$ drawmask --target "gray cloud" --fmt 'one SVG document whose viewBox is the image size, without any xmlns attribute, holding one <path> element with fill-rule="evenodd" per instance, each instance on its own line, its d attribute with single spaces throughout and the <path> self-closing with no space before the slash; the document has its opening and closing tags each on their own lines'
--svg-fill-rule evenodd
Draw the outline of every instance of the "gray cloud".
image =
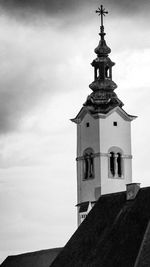
<svg viewBox="0 0 150 267">
<path fill-rule="evenodd" d="M 50 14 L 66 13 L 69 12 L 74 13 L 74 11 L 80 9 L 82 5 L 83 6 L 87 6 L 91 4 L 91 0 L 75 0 L 77 1 L 71 0 L 21 0 L 23 1 L 17 0 L 1 0 L 0 5 L 6 8 L 12 8 L 10 9 L 17 8 L 28 9 L 43 11 L 47 12 Z M 142 2 L 139 0 L 132 0 L 134 1 L 126 0 L 127 1 L 121 0 L 105 0 L 106 7 L 107 6 L 113 6 L 117 8 L 120 8 L 123 12 L 126 11 L 130 12 L 132 11 L 133 13 L 140 9 L 142 12 L 141 7 L 147 6 L 150 6 L 149 0 L 143 0 Z M 96 7 L 100 4 L 104 2 L 103 1 L 99 4 L 97 0 L 93 0 L 95 1 L 92 1 L 92 5 Z"/>
<path fill-rule="evenodd" d="M 54 92 L 55 83 L 51 81 L 53 77 L 51 76 L 55 77 L 52 66 L 53 58 L 48 54 L 46 59 L 46 54 L 48 47 L 48 43 L 46 43 L 44 47 L 44 41 L 40 43 L 40 37 L 35 34 L 33 30 L 30 30 L 23 27 L 20 31 L 16 25 L 9 25 L 0 24 L 5 28 L 6 32 L 1 33 L 1 38 L 5 39 L 0 41 L 0 134 L 12 132 L 17 130 L 19 126 L 21 121 L 24 117 L 29 115 L 32 110 L 37 107 L 40 103 L 47 95 L 51 96 Z M 13 31 L 15 32 L 17 37 L 15 43 L 13 40 Z M 44 34 L 42 38 L 45 38 Z M 55 65 L 57 66 L 57 62 Z M 49 99 L 50 102 L 50 96 Z"/>
<path fill-rule="evenodd" d="M 137 13 L 143 19 L 149 19 L 149 16 L 146 17 L 146 15 L 149 11 L 150 7 L 150 3 L 149 0 L 143 0 L 142 2 L 139 0 L 107 0 L 100 2 L 96 0 L 93 1 L 89 0 L 38 0 L 1 0 L 0 3 L 1 10 L 0 11 L 2 13 L 4 12 L 9 14 L 9 16 L 18 19 L 27 23 L 31 23 L 42 24 L 43 20 L 42 17 L 46 18 L 54 18 L 61 22 L 63 27 L 70 26 L 74 24 L 79 24 L 83 21 L 86 22 L 86 21 L 95 19 L 95 16 L 93 14 L 95 10 L 100 4 L 104 4 L 105 8 L 111 13 L 112 18 L 117 15 L 117 17 L 123 16 L 128 17 L 133 16 L 133 20 Z M 90 8 L 90 10 L 86 11 Z"/>
<path fill-rule="evenodd" d="M 14 73 L 7 73 L 7 78 L 5 75 L 5 78 L 1 77 L 0 78 L 0 133 L 4 133 L 16 130 L 18 128 L 20 120 L 25 114 L 27 115 L 36 105 L 37 102 L 41 94 L 39 86 L 39 79 L 37 76 L 37 81 L 32 80 L 32 77 L 34 66 L 31 66 L 29 61 L 29 63 L 19 70 L 20 66 L 16 66 L 16 69 L 12 72 Z"/>
<path fill-rule="evenodd" d="M 138 24 L 142 25 L 146 28 L 149 22 L 150 18 L 149 14 L 150 6 L 150 0 L 143 0 L 142 2 L 139 0 L 107 0 L 100 2 L 97 0 L 75 0 L 28 0 L 0 0 L 0 17 L 7 16 L 11 19 L 15 20 L 22 24 L 35 26 L 39 27 L 45 27 L 45 25 L 54 26 L 52 27 L 59 28 L 59 30 L 64 31 L 69 28 L 76 27 L 84 26 L 85 24 L 90 23 L 98 19 L 96 14 L 94 14 L 96 10 L 102 3 L 109 13 L 109 20 L 114 19 L 120 19 L 120 20 L 128 18 Z"/>
<path fill-rule="evenodd" d="M 53 95 L 70 89 L 74 90 L 73 86 L 75 80 L 79 75 L 78 66 L 78 62 L 73 63 L 70 59 L 70 55 L 81 53 L 78 48 L 77 41 L 74 45 L 74 40 L 70 35 L 63 32 L 56 31 L 49 27 L 42 28 L 33 28 L 29 26 L 22 25 L 17 22 L 13 22 L 6 18 L 4 21 L 0 20 L 0 27 L 1 31 L 0 36 L 0 134 L 10 133 L 18 130 L 25 117 L 30 115 L 36 107 L 38 109 L 43 102 L 48 101 L 50 106 Z M 74 32 L 74 36 L 78 34 Z M 70 46 L 68 49 L 68 42 Z"/>
<path fill-rule="evenodd" d="M 2 0 L 0 4 L 4 9 L 6 11 L 11 11 L 16 13 L 14 14 L 23 14 L 29 16 L 33 14 L 34 12 L 40 14 L 38 13 L 43 13 L 49 15 L 53 15 L 60 16 L 65 14 L 69 12 L 73 13 L 74 11 L 78 9 L 79 5 L 80 7 L 82 2 L 78 1 L 80 0 L 75 1 L 71 0 L 72 1 L 68 1 L 48 0 L 34 0 L 30 1 L 30 0 L 25 1 L 13 0 Z"/>
</svg>

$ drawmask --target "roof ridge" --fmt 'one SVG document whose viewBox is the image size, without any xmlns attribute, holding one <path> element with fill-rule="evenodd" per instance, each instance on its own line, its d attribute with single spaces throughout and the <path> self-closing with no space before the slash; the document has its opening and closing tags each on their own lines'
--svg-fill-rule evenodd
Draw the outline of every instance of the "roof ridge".
<svg viewBox="0 0 150 267">
<path fill-rule="evenodd" d="M 62 249 L 62 247 L 57 247 L 55 248 L 44 249 L 33 251 L 29 251 L 17 254 L 12 255 L 8 255 L 6 259 L 9 258 L 17 257 L 30 256 L 31 255 L 32 256 L 38 254 L 42 254 L 43 253 L 52 251 Z"/>
</svg>

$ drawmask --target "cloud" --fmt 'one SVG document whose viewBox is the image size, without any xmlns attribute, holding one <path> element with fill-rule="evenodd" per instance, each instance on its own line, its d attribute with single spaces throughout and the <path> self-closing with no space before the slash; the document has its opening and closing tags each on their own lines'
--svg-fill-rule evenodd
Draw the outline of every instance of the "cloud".
<svg viewBox="0 0 150 267">
<path fill-rule="evenodd" d="M 0 24 L 3 30 L 1 30 L 0 43 L 0 134 L 4 133 L 8 133 L 15 130 L 19 127 L 22 118 L 26 116 L 40 104 L 43 100 L 43 99 L 49 95 L 49 101 L 51 100 L 51 96 L 55 93 L 55 85 L 54 81 L 55 75 L 53 68 L 54 56 L 49 53 L 49 40 L 45 33 L 39 30 L 38 32 L 31 28 L 20 25 L 16 23 L 11 23 L 6 18 L 4 21 L 0 20 Z M 57 69 L 58 61 L 55 58 L 55 66 Z M 55 36 L 54 35 L 51 30 L 51 36 Z M 14 32 L 16 37 L 14 40 Z"/>
<path fill-rule="evenodd" d="M 67 13 L 69 12 L 73 13 L 76 8 L 77 10 L 79 6 L 81 7 L 82 3 L 83 5 L 85 1 L 81 1 L 77 0 L 78 1 L 69 0 L 71 1 L 61 0 L 63 1 L 57 0 L 50 0 L 52 1 L 46 0 L 31 0 L 33 1 L 27 0 L 20 1 L 18 0 L 2 0 L 1 2 L 1 6 L 8 10 L 11 9 L 19 9 L 17 10 L 23 9 L 35 11 L 35 10 L 38 11 L 42 12 L 43 10 L 45 13 L 52 14 Z M 87 1 L 88 5 L 90 1 Z"/>
<path fill-rule="evenodd" d="M 1 0 L 1 1 L 0 5 L 7 10 L 14 10 L 21 11 L 19 10 L 29 11 L 29 10 L 33 12 L 44 12 L 48 14 L 53 15 L 59 16 L 62 14 L 67 14 L 77 12 L 83 7 L 91 6 L 96 9 L 99 4 L 97 0 L 91 2 L 90 0 L 75 0 L 77 1 L 71 0 L 22 0 L 24 1 L 16 0 Z M 127 1 L 121 0 L 105 0 L 104 6 L 105 4 L 108 9 L 110 5 L 110 7 L 114 7 L 115 9 L 119 9 L 123 13 L 125 12 L 127 16 L 132 12 L 132 13 L 141 12 L 141 6 L 144 10 L 147 6 L 150 6 L 150 4 L 148 0 L 143 0 L 142 2 L 139 0 L 134 1 L 126 0 Z"/>
<path fill-rule="evenodd" d="M 87 66 L 89 66 L 90 58 L 88 61 L 84 47 L 85 37 L 77 38 L 82 35 L 82 31 L 78 29 L 72 33 L 70 30 L 61 32 L 50 26 L 40 27 L 33 27 L 13 21 L 7 17 L 0 18 L 0 134 L 9 133 L 18 130 L 23 119 L 31 113 L 35 109 L 39 107 L 44 101 L 50 105 L 53 96 L 68 90 L 78 90 L 82 87 L 82 82 L 86 77 L 80 80 L 81 74 Z"/>
<path fill-rule="evenodd" d="M 11 47 L 7 44 L 4 49 L 5 57 L 1 62 L 0 73 L 0 133 L 4 133 L 15 130 L 17 128 L 20 118 L 22 118 L 23 114 L 27 113 L 35 106 L 41 95 L 41 90 L 40 86 L 43 87 L 41 77 L 35 77 L 35 71 L 39 69 L 35 64 L 33 58 L 26 58 L 26 53 L 18 46 L 14 47 L 11 43 Z M 1 46 L 5 45 L 5 41 Z M 3 57 L 1 54 L 1 59 Z"/>
</svg>

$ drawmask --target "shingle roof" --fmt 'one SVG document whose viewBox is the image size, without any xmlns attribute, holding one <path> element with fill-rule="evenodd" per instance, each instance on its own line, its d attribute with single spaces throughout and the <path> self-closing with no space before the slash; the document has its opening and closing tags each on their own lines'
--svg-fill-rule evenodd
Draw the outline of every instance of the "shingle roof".
<svg viewBox="0 0 150 267">
<path fill-rule="evenodd" d="M 61 250 L 63 248 L 53 248 L 55 249 L 51 249 L 39 251 L 33 252 L 17 255 L 12 256 L 8 256 L 5 261 L 1 264 L 1 267 L 49 267 L 58 254 Z"/>
<path fill-rule="evenodd" d="M 106 195 L 101 196 L 97 203 L 63 249 L 62 251 L 56 258 L 50 267 L 98 267 L 145 267 L 150 267 L 150 231 L 149 227 L 150 213 L 150 187 L 139 189 L 139 192 L 134 200 L 126 200 L 126 192 L 124 192 Z"/>
</svg>

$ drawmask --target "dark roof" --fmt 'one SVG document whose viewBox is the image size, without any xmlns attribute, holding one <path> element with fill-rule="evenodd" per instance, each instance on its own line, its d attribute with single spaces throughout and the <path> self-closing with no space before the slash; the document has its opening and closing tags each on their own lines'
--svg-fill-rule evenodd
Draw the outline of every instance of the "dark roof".
<svg viewBox="0 0 150 267">
<path fill-rule="evenodd" d="M 61 250 L 63 248 L 53 248 L 55 249 L 51 249 L 39 251 L 33 252 L 17 255 L 12 256 L 8 256 L 5 261 L 1 264 L 1 267 L 49 267 L 58 254 Z"/>
<path fill-rule="evenodd" d="M 146 230 L 141 247 L 139 251 L 138 258 L 137 256 L 135 267 L 145 267 L 150 266 L 150 221 L 149 223 Z"/>
<path fill-rule="evenodd" d="M 135 199 L 126 201 L 126 192 L 123 192 L 101 196 L 89 214 L 54 261 L 51 266 L 52 267 L 107 267 L 150 267 L 150 226 L 149 222 L 150 218 L 150 187 L 140 189 Z"/>
</svg>

